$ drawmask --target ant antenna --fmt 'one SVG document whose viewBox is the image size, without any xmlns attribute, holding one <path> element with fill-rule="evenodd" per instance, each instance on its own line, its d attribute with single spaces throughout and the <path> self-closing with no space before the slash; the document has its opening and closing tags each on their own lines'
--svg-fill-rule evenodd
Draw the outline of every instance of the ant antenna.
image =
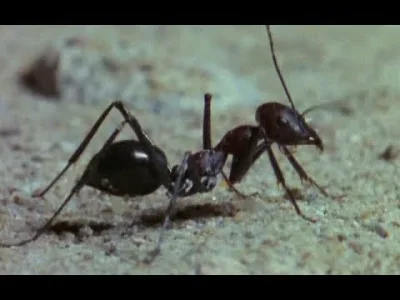
<svg viewBox="0 0 400 300">
<path fill-rule="evenodd" d="M 284 89 L 286 95 L 293 109 L 296 110 L 292 99 L 284 79 L 281 73 L 281 71 L 279 67 L 275 53 L 274 45 L 273 40 L 272 34 L 270 29 L 270 25 L 265 25 L 267 30 L 269 41 L 272 58 L 274 65 L 276 71 L 280 79 L 282 85 Z"/>
<path fill-rule="evenodd" d="M 340 102 L 341 103 L 344 101 L 342 99 L 338 100 L 331 101 L 324 103 L 315 105 L 310 107 L 304 111 L 301 115 L 304 116 L 310 112 L 316 110 L 324 110 L 335 109 L 340 110 L 348 107 L 343 107 L 343 103 L 341 106 Z"/>
<path fill-rule="evenodd" d="M 304 118 L 304 116 L 312 111 L 317 110 L 323 109 L 327 109 L 328 108 L 326 104 L 320 104 L 322 105 L 318 105 L 312 106 L 307 109 L 302 113 L 301 112 L 301 116 L 303 116 Z"/>
</svg>

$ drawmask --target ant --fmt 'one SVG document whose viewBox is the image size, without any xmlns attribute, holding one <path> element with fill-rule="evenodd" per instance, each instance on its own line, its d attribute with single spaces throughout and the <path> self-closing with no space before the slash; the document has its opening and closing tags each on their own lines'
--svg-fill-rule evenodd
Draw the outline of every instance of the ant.
<svg viewBox="0 0 400 300">
<path fill-rule="evenodd" d="M 110 112 L 114 108 L 120 112 L 124 120 L 114 131 L 106 141 L 100 151 L 91 158 L 82 175 L 78 179 L 68 195 L 53 215 L 44 225 L 39 228 L 33 237 L 13 244 L 0 244 L 1 247 L 21 246 L 36 240 L 49 228 L 55 219 L 72 198 L 74 194 L 78 193 L 84 186 L 88 186 L 110 195 L 125 197 L 131 197 L 148 195 L 156 191 L 159 187 L 164 186 L 170 199 L 160 236 L 153 254 L 159 254 L 165 230 L 178 197 L 185 197 L 200 193 L 208 192 L 215 188 L 217 181 L 217 176 L 222 172 L 226 176 L 222 170 L 226 160 L 226 155 L 222 152 L 211 148 L 210 119 L 210 106 L 212 95 L 208 93 L 204 97 L 203 136 L 203 149 L 194 153 L 186 151 L 180 165 L 176 165 L 171 169 L 166 155 L 150 138 L 144 131 L 138 121 L 127 109 L 122 101 L 114 101 L 105 109 L 69 159 L 66 165 L 50 183 L 47 187 L 37 194 L 33 194 L 34 197 L 43 197 L 60 179 L 72 165 L 76 163 Z M 136 135 L 138 140 L 115 140 L 127 123 Z M 237 190 L 227 182 L 235 192 Z"/>
<path fill-rule="evenodd" d="M 274 65 L 292 108 L 276 102 L 264 103 L 257 108 L 256 115 L 257 126 L 249 125 L 241 125 L 229 131 L 214 148 L 211 142 L 211 94 L 205 94 L 204 99 L 203 130 L 203 149 L 194 153 L 186 151 L 180 165 L 176 165 L 171 169 L 164 151 L 156 145 L 144 131 L 139 122 L 127 109 L 122 101 L 114 101 L 104 110 L 62 170 L 43 191 L 32 196 L 43 197 L 65 173 L 80 157 L 109 113 L 114 108 L 120 112 L 124 120 L 112 133 L 98 153 L 94 155 L 66 198 L 50 219 L 39 229 L 33 237 L 14 244 L 0 244 L 3 247 L 20 246 L 36 240 L 47 230 L 75 194 L 85 185 L 114 196 L 127 196 L 132 197 L 148 195 L 156 191 L 159 187 L 164 186 L 170 199 L 161 232 L 154 253 L 159 253 L 165 230 L 178 197 L 185 197 L 200 193 L 207 193 L 215 188 L 218 175 L 222 175 L 230 188 L 241 197 L 247 197 L 234 188 L 234 184 L 240 182 L 260 156 L 267 151 L 271 163 L 278 181 L 284 187 L 298 215 L 311 222 L 317 221 L 306 216 L 300 210 L 290 189 L 286 186 L 284 178 L 271 147 L 273 143 L 277 144 L 301 178 L 308 181 L 318 188 L 325 196 L 329 196 L 301 167 L 287 147 L 291 145 L 314 145 L 323 152 L 323 142 L 315 131 L 306 122 L 303 115 L 311 109 L 301 114 L 296 110 L 277 63 L 270 27 L 266 24 Z M 130 140 L 114 141 L 127 123 L 139 140 Z M 222 171 L 229 154 L 233 156 L 229 177 Z"/>
<path fill-rule="evenodd" d="M 317 188 L 322 194 L 328 197 L 336 198 L 335 196 L 331 196 L 308 175 L 290 151 L 287 146 L 310 145 L 314 145 L 322 152 L 324 148 L 322 140 L 314 129 L 309 126 L 303 116 L 314 109 L 322 108 L 322 105 L 315 106 L 308 109 L 301 114 L 296 109 L 279 67 L 275 53 L 273 39 L 269 24 L 265 25 L 267 30 L 273 63 L 291 107 L 275 102 L 271 102 L 262 104 L 257 108 L 255 116 L 258 125 L 241 125 L 233 129 L 226 133 L 214 149 L 225 154 L 225 159 L 228 154 L 233 155 L 229 177 L 226 180 L 230 186 L 240 182 L 252 166 L 261 156 L 266 151 L 268 156 L 278 183 L 282 185 L 295 209 L 297 214 L 306 220 L 315 223 L 317 220 L 304 215 L 297 204 L 294 195 L 285 183 L 285 179 L 273 152 L 271 147 L 275 142 L 281 151 L 287 158 L 301 179 L 307 181 Z"/>
</svg>

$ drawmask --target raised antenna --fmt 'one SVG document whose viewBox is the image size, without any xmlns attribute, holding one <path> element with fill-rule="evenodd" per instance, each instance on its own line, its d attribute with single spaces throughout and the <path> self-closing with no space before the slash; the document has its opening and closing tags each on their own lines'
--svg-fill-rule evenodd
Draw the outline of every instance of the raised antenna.
<svg viewBox="0 0 400 300">
<path fill-rule="evenodd" d="M 273 39 L 272 34 L 270 29 L 270 25 L 265 25 L 267 30 L 269 41 L 272 58 L 275 68 L 276 71 L 280 79 L 281 83 L 283 87 L 287 97 L 293 109 L 296 110 L 292 99 L 284 79 L 283 77 L 279 66 L 277 60 L 275 53 Z"/>
</svg>

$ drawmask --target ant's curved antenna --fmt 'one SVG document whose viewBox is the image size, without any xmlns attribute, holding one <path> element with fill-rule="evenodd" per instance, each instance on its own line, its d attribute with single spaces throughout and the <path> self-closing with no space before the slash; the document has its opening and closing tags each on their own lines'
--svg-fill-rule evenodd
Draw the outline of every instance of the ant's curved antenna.
<svg viewBox="0 0 400 300">
<path fill-rule="evenodd" d="M 270 29 L 270 25 L 265 25 L 267 30 L 269 41 L 272 58 L 274 65 L 276 71 L 280 79 L 282 85 L 284 89 L 286 95 L 292 107 L 292 109 L 296 110 L 291 96 L 284 79 L 281 73 L 281 71 L 279 67 L 275 53 L 273 39 L 272 34 Z"/>
<path fill-rule="evenodd" d="M 315 105 L 308 108 L 303 112 L 302 111 L 301 115 L 304 116 L 312 111 L 317 110 L 329 110 L 333 109 L 337 110 L 350 109 L 342 104 L 341 106 L 341 102 L 343 102 L 343 100 L 334 100 L 324 103 Z"/>
<path fill-rule="evenodd" d="M 304 116 L 312 111 L 317 110 L 323 110 L 328 108 L 326 104 L 320 104 L 322 105 L 318 105 L 312 106 L 308 108 L 300 114 L 302 115 L 300 116 L 303 116 L 304 118 Z"/>
</svg>

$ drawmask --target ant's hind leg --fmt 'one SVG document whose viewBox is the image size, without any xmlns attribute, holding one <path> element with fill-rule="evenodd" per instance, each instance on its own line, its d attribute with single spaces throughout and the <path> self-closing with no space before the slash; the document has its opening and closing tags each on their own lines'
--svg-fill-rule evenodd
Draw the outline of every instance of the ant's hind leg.
<svg viewBox="0 0 400 300">
<path fill-rule="evenodd" d="M 91 161 L 86 168 L 82 176 L 78 180 L 77 182 L 71 190 L 69 194 L 63 202 L 49 220 L 42 226 L 38 229 L 35 235 L 31 238 L 15 243 L 0 243 L 0 247 L 4 247 L 21 246 L 33 241 L 37 239 L 50 227 L 52 223 L 55 219 L 69 202 L 72 198 L 74 194 L 78 193 L 81 189 L 86 183 L 89 175 L 88 171 L 90 168 Z M 118 135 L 122 130 L 126 122 L 127 121 L 123 121 L 114 131 L 107 140 L 104 144 L 100 152 L 105 150 L 109 146 L 110 146 Z"/>
</svg>

